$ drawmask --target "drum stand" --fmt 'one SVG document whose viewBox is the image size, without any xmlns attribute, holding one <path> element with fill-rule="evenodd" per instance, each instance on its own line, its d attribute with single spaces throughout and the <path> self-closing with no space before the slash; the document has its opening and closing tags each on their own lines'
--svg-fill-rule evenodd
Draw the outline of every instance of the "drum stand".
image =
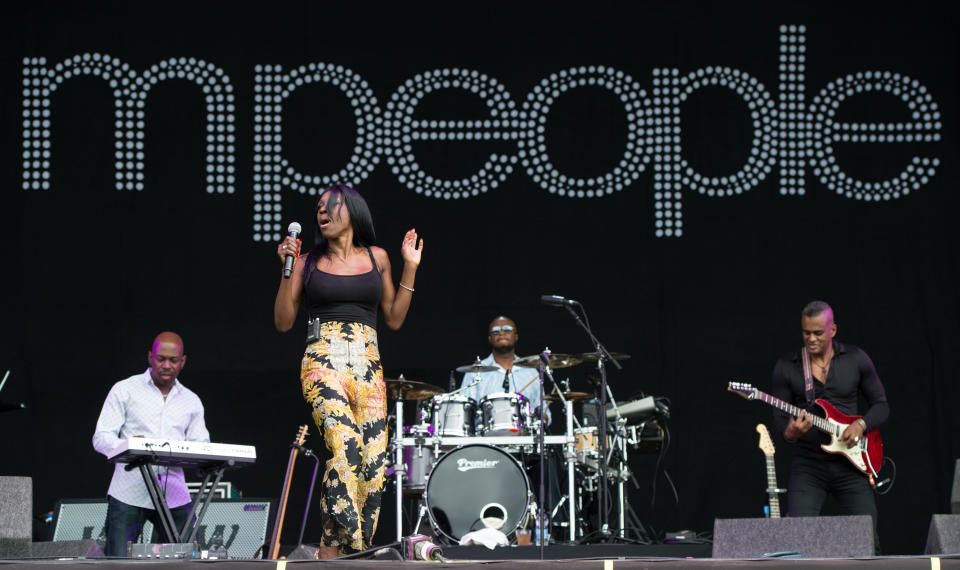
<svg viewBox="0 0 960 570">
<path fill-rule="evenodd" d="M 405 464 L 403 456 L 403 446 L 402 442 L 403 432 L 403 390 L 400 390 L 397 398 L 395 412 L 396 416 L 395 435 L 395 463 L 396 509 L 396 538 L 397 542 L 402 542 L 403 514 L 403 479 L 405 472 Z"/>
<path fill-rule="evenodd" d="M 425 504 L 421 502 L 418 508 L 418 516 L 412 532 L 413 535 L 419 534 L 419 529 L 424 517 L 427 513 L 427 508 Z"/>
<path fill-rule="evenodd" d="M 544 364 L 549 362 L 550 350 L 547 346 L 543 352 L 540 365 L 540 393 L 541 410 L 545 400 L 543 386 L 543 377 L 549 378 L 560 401 L 565 411 L 567 442 L 564 456 L 567 468 L 567 496 L 561 499 L 550 514 L 548 521 L 558 512 L 565 499 L 569 503 L 568 538 L 570 543 L 574 543 L 576 539 L 576 515 L 577 509 L 574 501 L 575 485 L 575 469 L 576 457 L 574 433 L 574 423 L 580 428 L 579 421 L 574 417 L 572 403 L 563 396 L 563 390 L 553 377 L 549 366 Z M 543 478 L 543 462 L 544 448 L 541 444 L 541 479 Z M 545 417 L 541 417 L 541 433 L 545 433 L 546 424 Z M 544 497 L 540 496 L 540 503 L 544 504 Z M 543 484 L 541 480 L 541 494 L 543 490 Z M 544 521 L 539 521 L 542 525 Z"/>
</svg>

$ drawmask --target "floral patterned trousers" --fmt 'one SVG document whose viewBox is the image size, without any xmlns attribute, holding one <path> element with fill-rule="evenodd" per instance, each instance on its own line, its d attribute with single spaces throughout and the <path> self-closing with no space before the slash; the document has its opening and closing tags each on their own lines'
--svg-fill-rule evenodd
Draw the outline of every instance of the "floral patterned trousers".
<svg viewBox="0 0 960 570">
<path fill-rule="evenodd" d="M 369 548 L 377 524 L 385 478 L 386 434 L 386 393 L 375 328 L 358 323 L 326 322 L 321 324 L 320 339 L 308 345 L 302 361 L 301 377 L 304 399 L 312 406 L 314 422 L 323 434 L 326 447 L 333 454 L 324 469 L 322 489 L 323 545 L 359 551 Z"/>
</svg>

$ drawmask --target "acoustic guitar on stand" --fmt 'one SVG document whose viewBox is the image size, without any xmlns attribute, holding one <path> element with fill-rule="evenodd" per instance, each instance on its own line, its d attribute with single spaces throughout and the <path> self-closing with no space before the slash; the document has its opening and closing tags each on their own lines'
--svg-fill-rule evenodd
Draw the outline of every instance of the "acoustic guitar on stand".
<svg viewBox="0 0 960 570">
<path fill-rule="evenodd" d="M 779 495 L 786 490 L 778 488 L 775 463 L 774 458 L 775 452 L 775 448 L 766 426 L 767 425 L 761 423 L 756 425 L 756 430 L 759 434 L 759 447 L 765 456 L 767 483 L 767 491 L 769 498 L 770 518 L 781 518 L 781 514 L 779 498 Z"/>
<path fill-rule="evenodd" d="M 866 432 L 857 444 L 849 448 L 840 441 L 840 436 L 849 425 L 861 418 L 861 416 L 848 416 L 838 411 L 832 404 L 822 399 L 816 399 L 815 403 L 824 411 L 825 417 L 808 414 L 816 428 L 830 436 L 831 440 L 828 444 L 822 444 L 821 448 L 828 453 L 843 455 L 859 470 L 870 477 L 872 483 L 877 474 L 877 470 L 882 464 L 883 454 L 881 437 L 877 429 Z M 760 400 L 785 412 L 794 417 L 799 417 L 804 410 L 759 390 L 750 384 L 735 382 L 730 382 L 727 389 L 749 400 Z"/>
</svg>

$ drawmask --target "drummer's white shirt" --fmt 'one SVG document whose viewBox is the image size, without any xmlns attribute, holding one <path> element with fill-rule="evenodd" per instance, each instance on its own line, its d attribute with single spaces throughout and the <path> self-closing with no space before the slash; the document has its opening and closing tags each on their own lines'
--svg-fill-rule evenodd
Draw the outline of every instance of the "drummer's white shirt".
<svg viewBox="0 0 960 570">
<path fill-rule="evenodd" d="M 480 362 L 484 366 L 496 366 L 497 370 L 479 373 L 465 373 L 460 387 L 471 385 L 479 376 L 479 383 L 467 389 L 460 393 L 480 402 L 483 397 L 491 394 L 504 392 L 503 381 L 506 370 L 497 363 L 492 353 Z M 510 393 L 519 393 L 530 402 L 531 409 L 538 409 L 540 404 L 540 396 L 539 371 L 535 368 L 514 366 L 510 371 L 509 379 Z M 547 409 L 547 423 L 550 424 L 551 420 L 549 409 Z"/>
<path fill-rule="evenodd" d="M 130 377 L 114 384 L 107 397 L 99 417 L 93 439 L 93 447 L 106 456 L 125 439 L 140 436 L 181 441 L 209 442 L 210 438 L 204 420 L 204 410 L 199 397 L 176 380 L 166 399 L 154 383 L 148 368 L 144 373 Z M 116 464 L 107 494 L 126 504 L 143 508 L 154 508 L 139 469 L 127 471 L 124 464 Z M 164 489 L 168 506 L 172 508 L 189 503 L 190 498 L 182 469 L 170 466 L 169 471 L 165 468 L 152 468 L 159 474 L 160 486 Z"/>
</svg>

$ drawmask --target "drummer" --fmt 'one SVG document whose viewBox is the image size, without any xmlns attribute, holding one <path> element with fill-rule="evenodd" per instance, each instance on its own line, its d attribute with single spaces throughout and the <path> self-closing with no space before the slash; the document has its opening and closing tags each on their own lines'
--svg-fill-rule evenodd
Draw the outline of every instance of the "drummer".
<svg viewBox="0 0 960 570">
<path fill-rule="evenodd" d="M 495 370 L 476 373 L 465 373 L 461 386 L 469 386 L 479 376 L 479 383 L 466 389 L 462 393 L 478 402 L 487 395 L 498 393 L 519 393 L 530 403 L 531 411 L 539 410 L 540 400 L 539 372 L 536 368 L 514 367 L 516 343 L 519 339 L 517 325 L 513 320 L 505 316 L 497 316 L 490 324 L 488 330 L 488 340 L 493 352 L 479 363 L 485 366 L 495 366 Z M 547 409 L 547 423 L 550 424 L 550 413 Z"/>
</svg>

